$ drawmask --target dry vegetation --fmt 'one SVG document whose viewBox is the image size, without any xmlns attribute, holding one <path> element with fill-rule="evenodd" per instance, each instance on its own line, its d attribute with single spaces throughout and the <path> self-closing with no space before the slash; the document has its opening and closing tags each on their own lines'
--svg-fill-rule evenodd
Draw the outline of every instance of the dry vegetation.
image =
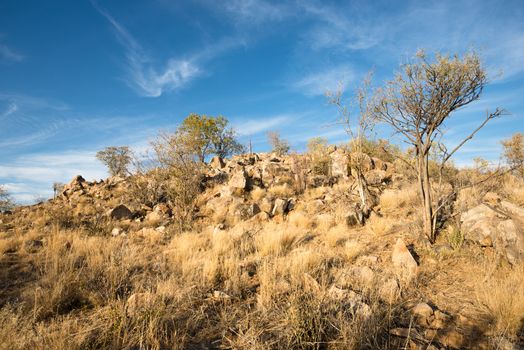
<svg viewBox="0 0 524 350">
<path fill-rule="evenodd" d="M 175 349 L 208 348 L 257 349 L 349 349 L 402 348 L 418 338 L 415 328 L 408 338 L 392 336 L 389 331 L 411 324 L 410 307 L 421 301 L 429 302 L 437 309 L 451 315 L 448 326 L 462 330 L 457 346 L 495 348 L 510 341 L 518 343 L 522 336 L 522 316 L 524 312 L 524 293 L 521 285 L 524 278 L 524 265 L 510 267 L 495 256 L 480 252 L 477 246 L 457 241 L 457 229 L 450 226 L 438 239 L 454 249 L 441 251 L 418 244 L 410 232 L 417 225 L 416 194 L 413 186 L 408 183 L 385 190 L 380 198 L 380 215 L 373 214 L 364 227 L 349 227 L 336 219 L 335 210 L 312 216 L 307 206 L 299 206 L 283 219 L 270 222 L 242 221 L 228 229 L 213 229 L 213 225 L 204 225 L 196 231 L 162 233 L 132 222 L 125 226 L 131 233 L 126 236 L 108 237 L 113 222 L 102 221 L 95 232 L 92 226 L 79 227 L 76 219 L 65 211 L 51 210 L 52 206 L 35 208 L 17 219 L 19 224 L 33 222 L 32 229 L 25 230 L 14 228 L 0 238 L 1 288 L 0 329 L 3 349 Z M 416 280 L 404 281 L 390 263 L 391 248 L 399 235 L 416 245 L 421 269 Z M 258 202 L 267 196 L 290 195 L 287 184 L 270 191 L 255 189 L 249 196 Z M 522 186 L 520 180 L 509 176 L 501 194 L 513 198 L 522 190 L 506 192 L 509 187 Z M 327 192 L 315 187 L 302 195 L 310 201 Z M 435 339 L 424 344 L 456 344 L 441 335 L 435 335 Z M 5 217 L 3 226 L 4 232 L 9 225 Z"/>
</svg>

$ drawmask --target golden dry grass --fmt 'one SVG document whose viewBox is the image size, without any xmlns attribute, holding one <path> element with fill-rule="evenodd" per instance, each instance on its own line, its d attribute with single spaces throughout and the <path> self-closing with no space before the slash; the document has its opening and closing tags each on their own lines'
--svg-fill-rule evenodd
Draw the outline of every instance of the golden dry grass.
<svg viewBox="0 0 524 350">
<path fill-rule="evenodd" d="M 418 200 L 418 195 L 417 188 L 413 185 L 411 185 L 401 189 L 387 189 L 381 194 L 380 199 L 380 205 L 381 211 L 385 214 L 393 214 L 404 209 L 416 204 Z"/>
<path fill-rule="evenodd" d="M 506 337 L 515 340 L 523 330 L 524 324 L 524 290 L 522 287 L 524 279 L 524 263 L 512 268 L 502 268 L 497 270 L 493 276 L 488 276 L 479 282 L 477 293 L 478 302 L 488 315 L 494 322 L 494 327 L 493 331 L 498 335 Z"/>
</svg>

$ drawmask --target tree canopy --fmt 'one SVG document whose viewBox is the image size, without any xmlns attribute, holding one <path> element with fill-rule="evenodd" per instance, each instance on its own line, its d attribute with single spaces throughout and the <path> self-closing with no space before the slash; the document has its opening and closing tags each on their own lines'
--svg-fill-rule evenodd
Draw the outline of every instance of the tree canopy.
<svg viewBox="0 0 524 350">
<path fill-rule="evenodd" d="M 178 144 L 193 154 L 203 163 L 207 156 L 214 154 L 224 158 L 234 154 L 242 152 L 244 148 L 236 139 L 236 133 L 234 129 L 229 126 L 229 122 L 225 117 L 221 116 L 216 117 L 204 115 L 199 115 L 193 113 L 186 117 L 178 128 L 174 136 L 177 138 Z"/>
</svg>

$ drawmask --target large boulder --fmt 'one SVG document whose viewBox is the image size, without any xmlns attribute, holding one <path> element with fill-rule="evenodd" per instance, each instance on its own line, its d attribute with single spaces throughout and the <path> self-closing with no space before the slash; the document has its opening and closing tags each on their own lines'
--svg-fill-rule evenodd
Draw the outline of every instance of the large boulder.
<svg viewBox="0 0 524 350">
<path fill-rule="evenodd" d="M 350 174 L 349 168 L 350 158 L 346 151 L 342 149 L 338 148 L 333 151 L 330 155 L 331 161 L 331 175 L 337 177 L 347 178 Z"/>
<path fill-rule="evenodd" d="M 133 215 L 133 214 L 125 205 L 121 204 L 110 210 L 108 214 L 111 219 L 117 220 L 132 219 Z"/>
<path fill-rule="evenodd" d="M 234 190 L 234 191 L 246 189 L 247 185 L 247 175 L 244 169 L 241 169 L 234 173 L 231 177 L 228 184 L 230 188 Z"/>
<path fill-rule="evenodd" d="M 477 243 L 483 246 L 492 246 L 504 256 L 512 265 L 524 259 L 524 209 L 506 201 L 502 201 L 499 205 L 493 206 L 485 204 L 481 204 L 467 211 L 461 215 L 461 229 L 466 239 Z"/>
</svg>

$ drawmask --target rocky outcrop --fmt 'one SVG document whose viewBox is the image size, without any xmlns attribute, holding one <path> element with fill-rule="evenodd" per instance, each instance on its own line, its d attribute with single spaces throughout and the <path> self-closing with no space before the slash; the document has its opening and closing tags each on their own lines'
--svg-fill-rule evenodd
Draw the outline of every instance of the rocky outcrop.
<svg viewBox="0 0 524 350">
<path fill-rule="evenodd" d="M 461 229 L 466 239 L 485 247 L 493 247 L 503 255 L 512 265 L 524 259 L 524 209 L 512 203 L 506 201 L 502 201 L 495 205 L 485 204 L 481 204 L 469 210 L 461 215 Z"/>
</svg>

